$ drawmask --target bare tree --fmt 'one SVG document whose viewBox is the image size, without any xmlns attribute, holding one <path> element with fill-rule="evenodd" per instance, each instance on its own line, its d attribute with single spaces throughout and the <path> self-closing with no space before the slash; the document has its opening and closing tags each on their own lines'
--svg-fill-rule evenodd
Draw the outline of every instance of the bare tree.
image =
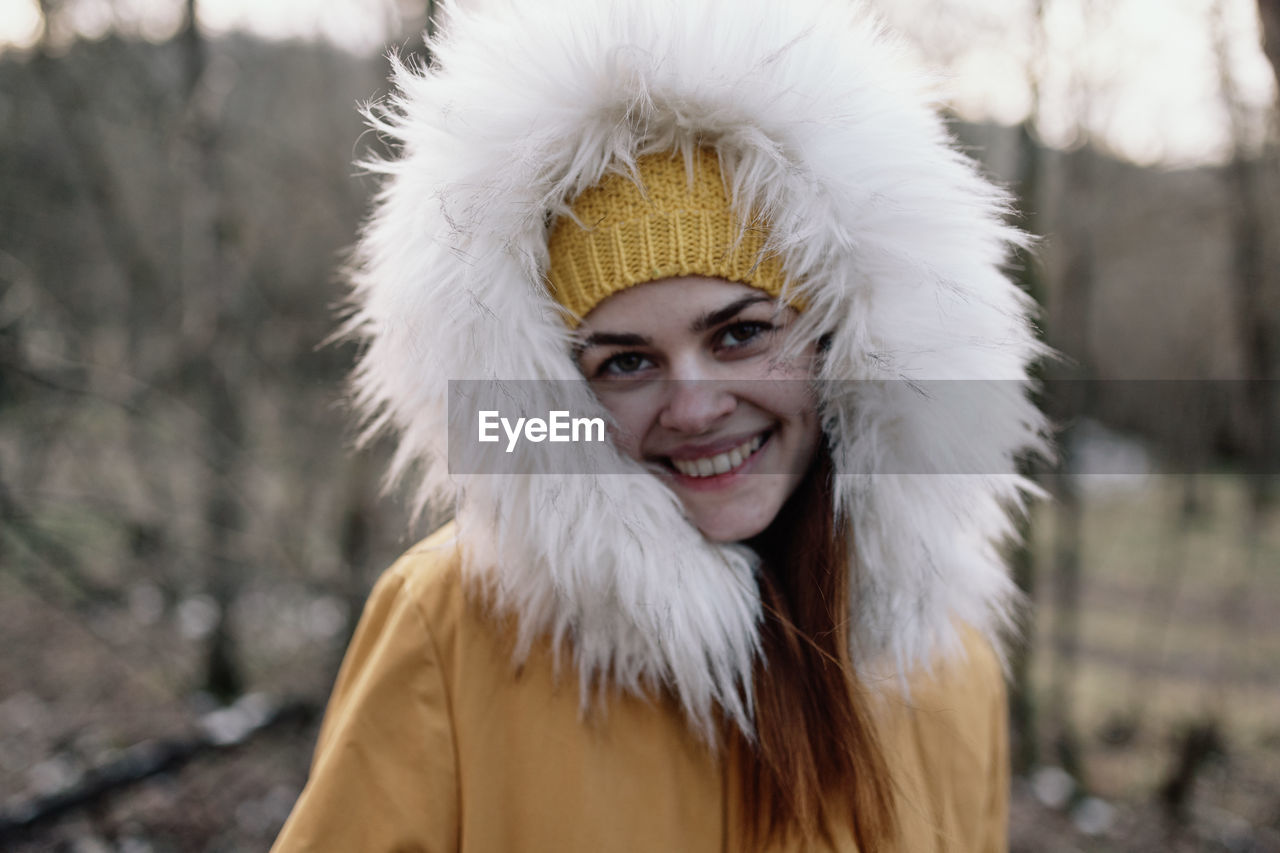
<svg viewBox="0 0 1280 853">
<path fill-rule="evenodd" d="M 1050 328 L 1050 343 L 1068 359 L 1068 377 L 1075 380 L 1058 384 L 1067 412 L 1090 411 L 1095 365 L 1090 334 L 1097 269 L 1094 222 L 1090 214 L 1098 192 L 1096 176 L 1096 153 L 1090 145 L 1096 94 L 1091 68 L 1073 67 L 1071 87 L 1081 148 L 1065 156 L 1064 199 L 1066 212 L 1059 233 L 1064 257 L 1057 282 L 1056 312 Z M 1082 579 L 1083 501 L 1076 478 L 1071 475 L 1073 432 L 1070 428 L 1062 434 L 1061 464 L 1065 475 L 1055 478 L 1056 515 L 1052 553 L 1051 590 L 1054 617 L 1051 632 L 1053 654 L 1046 703 L 1046 722 L 1059 764 L 1079 781 L 1085 777 L 1081 739 L 1075 723 L 1075 696 L 1079 658 L 1080 610 Z M 1096 10 L 1093 0 L 1079 0 L 1086 27 L 1090 25 Z"/>
<path fill-rule="evenodd" d="M 1280 0 L 1257 0 L 1257 4 L 1263 37 L 1263 47 L 1277 81 L 1277 89 L 1280 90 Z"/>
<path fill-rule="evenodd" d="M 244 376 L 241 350 L 220 346 L 228 327 L 242 319 L 236 311 L 244 289 L 228 244 L 235 231 L 225 200 L 218 92 L 212 83 L 208 48 L 198 23 L 198 0 L 186 0 L 186 22 L 179 37 L 184 63 L 183 100 L 186 106 L 185 137 L 189 162 L 183 205 L 186 220 L 182 277 L 184 342 L 178 361 L 180 381 L 198 401 L 204 417 L 203 443 L 210 466 L 206 476 L 203 555 L 207 589 L 218 610 L 206 657 L 205 689 L 225 702 L 242 692 L 244 680 L 238 658 L 231 614 L 241 580 L 240 556 L 236 551 L 236 537 L 241 525 L 240 502 L 231 487 L 238 479 L 240 450 L 244 442 L 243 396 L 233 393 L 232 386 Z"/>
<path fill-rule="evenodd" d="M 1248 113 L 1232 72 L 1230 55 L 1223 22 L 1225 7 L 1223 0 L 1216 0 L 1212 12 L 1212 28 L 1221 96 L 1228 118 L 1232 141 L 1232 155 L 1224 174 L 1233 203 L 1231 207 L 1232 274 L 1230 286 L 1246 378 L 1243 446 L 1247 457 L 1258 472 L 1266 471 L 1268 437 L 1275 422 L 1274 403 L 1264 380 L 1272 375 L 1277 365 L 1275 340 L 1278 328 L 1274 297 L 1280 293 L 1268 247 L 1280 233 L 1275 221 L 1279 212 L 1270 192 L 1277 167 L 1275 145 L 1258 147 L 1253 140 Z M 1252 477 L 1250 540 L 1256 541 L 1265 510 L 1270 501 L 1268 476 Z M 1280 15 L 1280 4 L 1272 0 L 1258 0 L 1262 22 Z M 1276 32 L 1264 32 L 1270 57 L 1274 56 Z"/>
<path fill-rule="evenodd" d="M 1044 23 L 1045 1 L 1035 0 L 1028 26 L 1032 48 L 1026 72 L 1032 100 L 1028 114 L 1018 128 L 1018 162 L 1017 187 L 1021 228 L 1034 235 L 1040 232 L 1040 206 L 1043 202 L 1044 148 L 1037 132 L 1040 109 L 1040 90 L 1046 34 Z M 1037 714 L 1031 674 L 1036 634 L 1035 611 L 1028 606 L 1024 619 L 1022 643 L 1015 648 L 1010 661 L 1012 684 L 1010 695 L 1010 713 L 1013 742 L 1011 758 L 1014 772 L 1027 774 L 1039 761 Z M 1037 575 L 1031 541 L 1031 519 L 1027 516 L 1018 519 L 1020 544 L 1013 553 L 1011 561 L 1014 581 L 1030 603 L 1035 600 Z M 1032 251 L 1021 251 L 1019 255 L 1017 272 L 1022 286 L 1040 305 L 1047 299 L 1042 264 Z"/>
</svg>

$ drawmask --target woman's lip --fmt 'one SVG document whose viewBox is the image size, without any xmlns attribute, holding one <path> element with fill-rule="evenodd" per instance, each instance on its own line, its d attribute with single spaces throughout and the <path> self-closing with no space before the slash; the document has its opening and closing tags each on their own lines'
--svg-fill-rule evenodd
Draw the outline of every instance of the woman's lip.
<svg viewBox="0 0 1280 853">
<path fill-rule="evenodd" d="M 731 487 L 743 476 L 750 473 L 766 450 L 770 448 L 774 435 L 772 431 L 766 431 L 763 443 L 740 466 L 725 473 L 702 477 L 695 477 L 683 474 L 668 465 L 664 469 L 677 486 L 690 491 L 713 491 Z"/>
<path fill-rule="evenodd" d="M 732 450 L 744 444 L 757 436 L 766 434 L 769 429 L 761 429 L 732 437 L 702 444 L 686 444 L 672 450 L 656 455 L 663 459 L 693 460 L 718 455 Z"/>
</svg>

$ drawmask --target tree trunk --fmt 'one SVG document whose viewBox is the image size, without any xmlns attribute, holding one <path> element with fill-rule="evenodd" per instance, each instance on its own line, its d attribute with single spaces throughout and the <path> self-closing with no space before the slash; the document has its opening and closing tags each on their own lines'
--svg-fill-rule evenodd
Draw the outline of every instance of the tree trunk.
<svg viewBox="0 0 1280 853">
<path fill-rule="evenodd" d="M 242 581 L 241 555 L 236 550 L 243 521 L 241 503 L 233 485 L 242 480 L 240 459 L 246 436 L 240 408 L 246 395 L 242 353 L 220 347 L 224 331 L 237 321 L 235 307 L 243 289 L 228 258 L 230 229 L 226 213 L 218 121 L 206 78 L 210 70 L 208 49 L 197 22 L 198 0 L 186 0 L 186 25 L 179 38 L 183 57 L 186 119 L 183 137 L 186 144 L 187 170 L 182 207 L 187 220 L 184 236 L 182 275 L 182 351 L 179 355 L 178 380 L 203 416 L 202 441 L 206 463 L 204 505 L 205 537 L 202 550 L 205 589 L 218 605 L 217 621 L 208 641 L 203 689 L 225 703 L 239 694 L 244 686 L 232 613 Z"/>
<path fill-rule="evenodd" d="M 1263 48 L 1277 82 L 1277 91 L 1280 92 L 1280 0 L 1257 0 L 1257 4 L 1263 39 Z"/>
<path fill-rule="evenodd" d="M 1072 468 L 1072 430 L 1067 430 L 1062 437 L 1063 476 L 1059 478 L 1053 559 L 1053 609 L 1055 616 L 1052 632 L 1054 656 L 1047 702 L 1055 751 L 1060 765 L 1083 785 L 1083 763 L 1080 740 L 1074 721 L 1074 703 L 1079 653 L 1079 631 L 1082 576 L 1083 505 Z M 1078 375 L 1071 381 L 1060 383 L 1058 393 L 1075 398 L 1063 401 L 1068 412 L 1091 412 L 1094 393 L 1090 333 L 1096 262 L 1091 212 L 1094 195 L 1096 163 L 1093 151 L 1087 147 L 1070 156 L 1066 185 L 1077 193 L 1068 203 L 1068 218 L 1063 227 L 1068 256 L 1060 287 L 1060 306 L 1055 344 L 1066 356 L 1076 362 Z"/>
</svg>

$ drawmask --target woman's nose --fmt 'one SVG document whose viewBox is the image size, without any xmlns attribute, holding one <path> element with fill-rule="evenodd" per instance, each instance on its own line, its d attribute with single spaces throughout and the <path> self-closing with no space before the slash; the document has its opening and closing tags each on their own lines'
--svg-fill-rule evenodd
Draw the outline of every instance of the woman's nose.
<svg viewBox="0 0 1280 853">
<path fill-rule="evenodd" d="M 736 406 L 736 399 L 727 382 L 708 379 L 666 379 L 667 393 L 659 419 L 660 426 L 671 431 L 693 434 L 699 434 L 710 430 L 721 420 L 733 412 Z"/>
</svg>

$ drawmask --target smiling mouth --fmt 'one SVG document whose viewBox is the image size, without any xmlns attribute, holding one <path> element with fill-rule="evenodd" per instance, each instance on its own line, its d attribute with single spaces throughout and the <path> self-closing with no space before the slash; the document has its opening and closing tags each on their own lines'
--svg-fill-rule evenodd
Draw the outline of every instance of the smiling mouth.
<svg viewBox="0 0 1280 853">
<path fill-rule="evenodd" d="M 732 472 L 744 465 L 760 449 L 770 436 L 770 432 L 766 431 L 725 452 L 695 459 L 681 459 L 667 458 L 667 463 L 677 472 L 690 478 L 708 478 Z"/>
</svg>

